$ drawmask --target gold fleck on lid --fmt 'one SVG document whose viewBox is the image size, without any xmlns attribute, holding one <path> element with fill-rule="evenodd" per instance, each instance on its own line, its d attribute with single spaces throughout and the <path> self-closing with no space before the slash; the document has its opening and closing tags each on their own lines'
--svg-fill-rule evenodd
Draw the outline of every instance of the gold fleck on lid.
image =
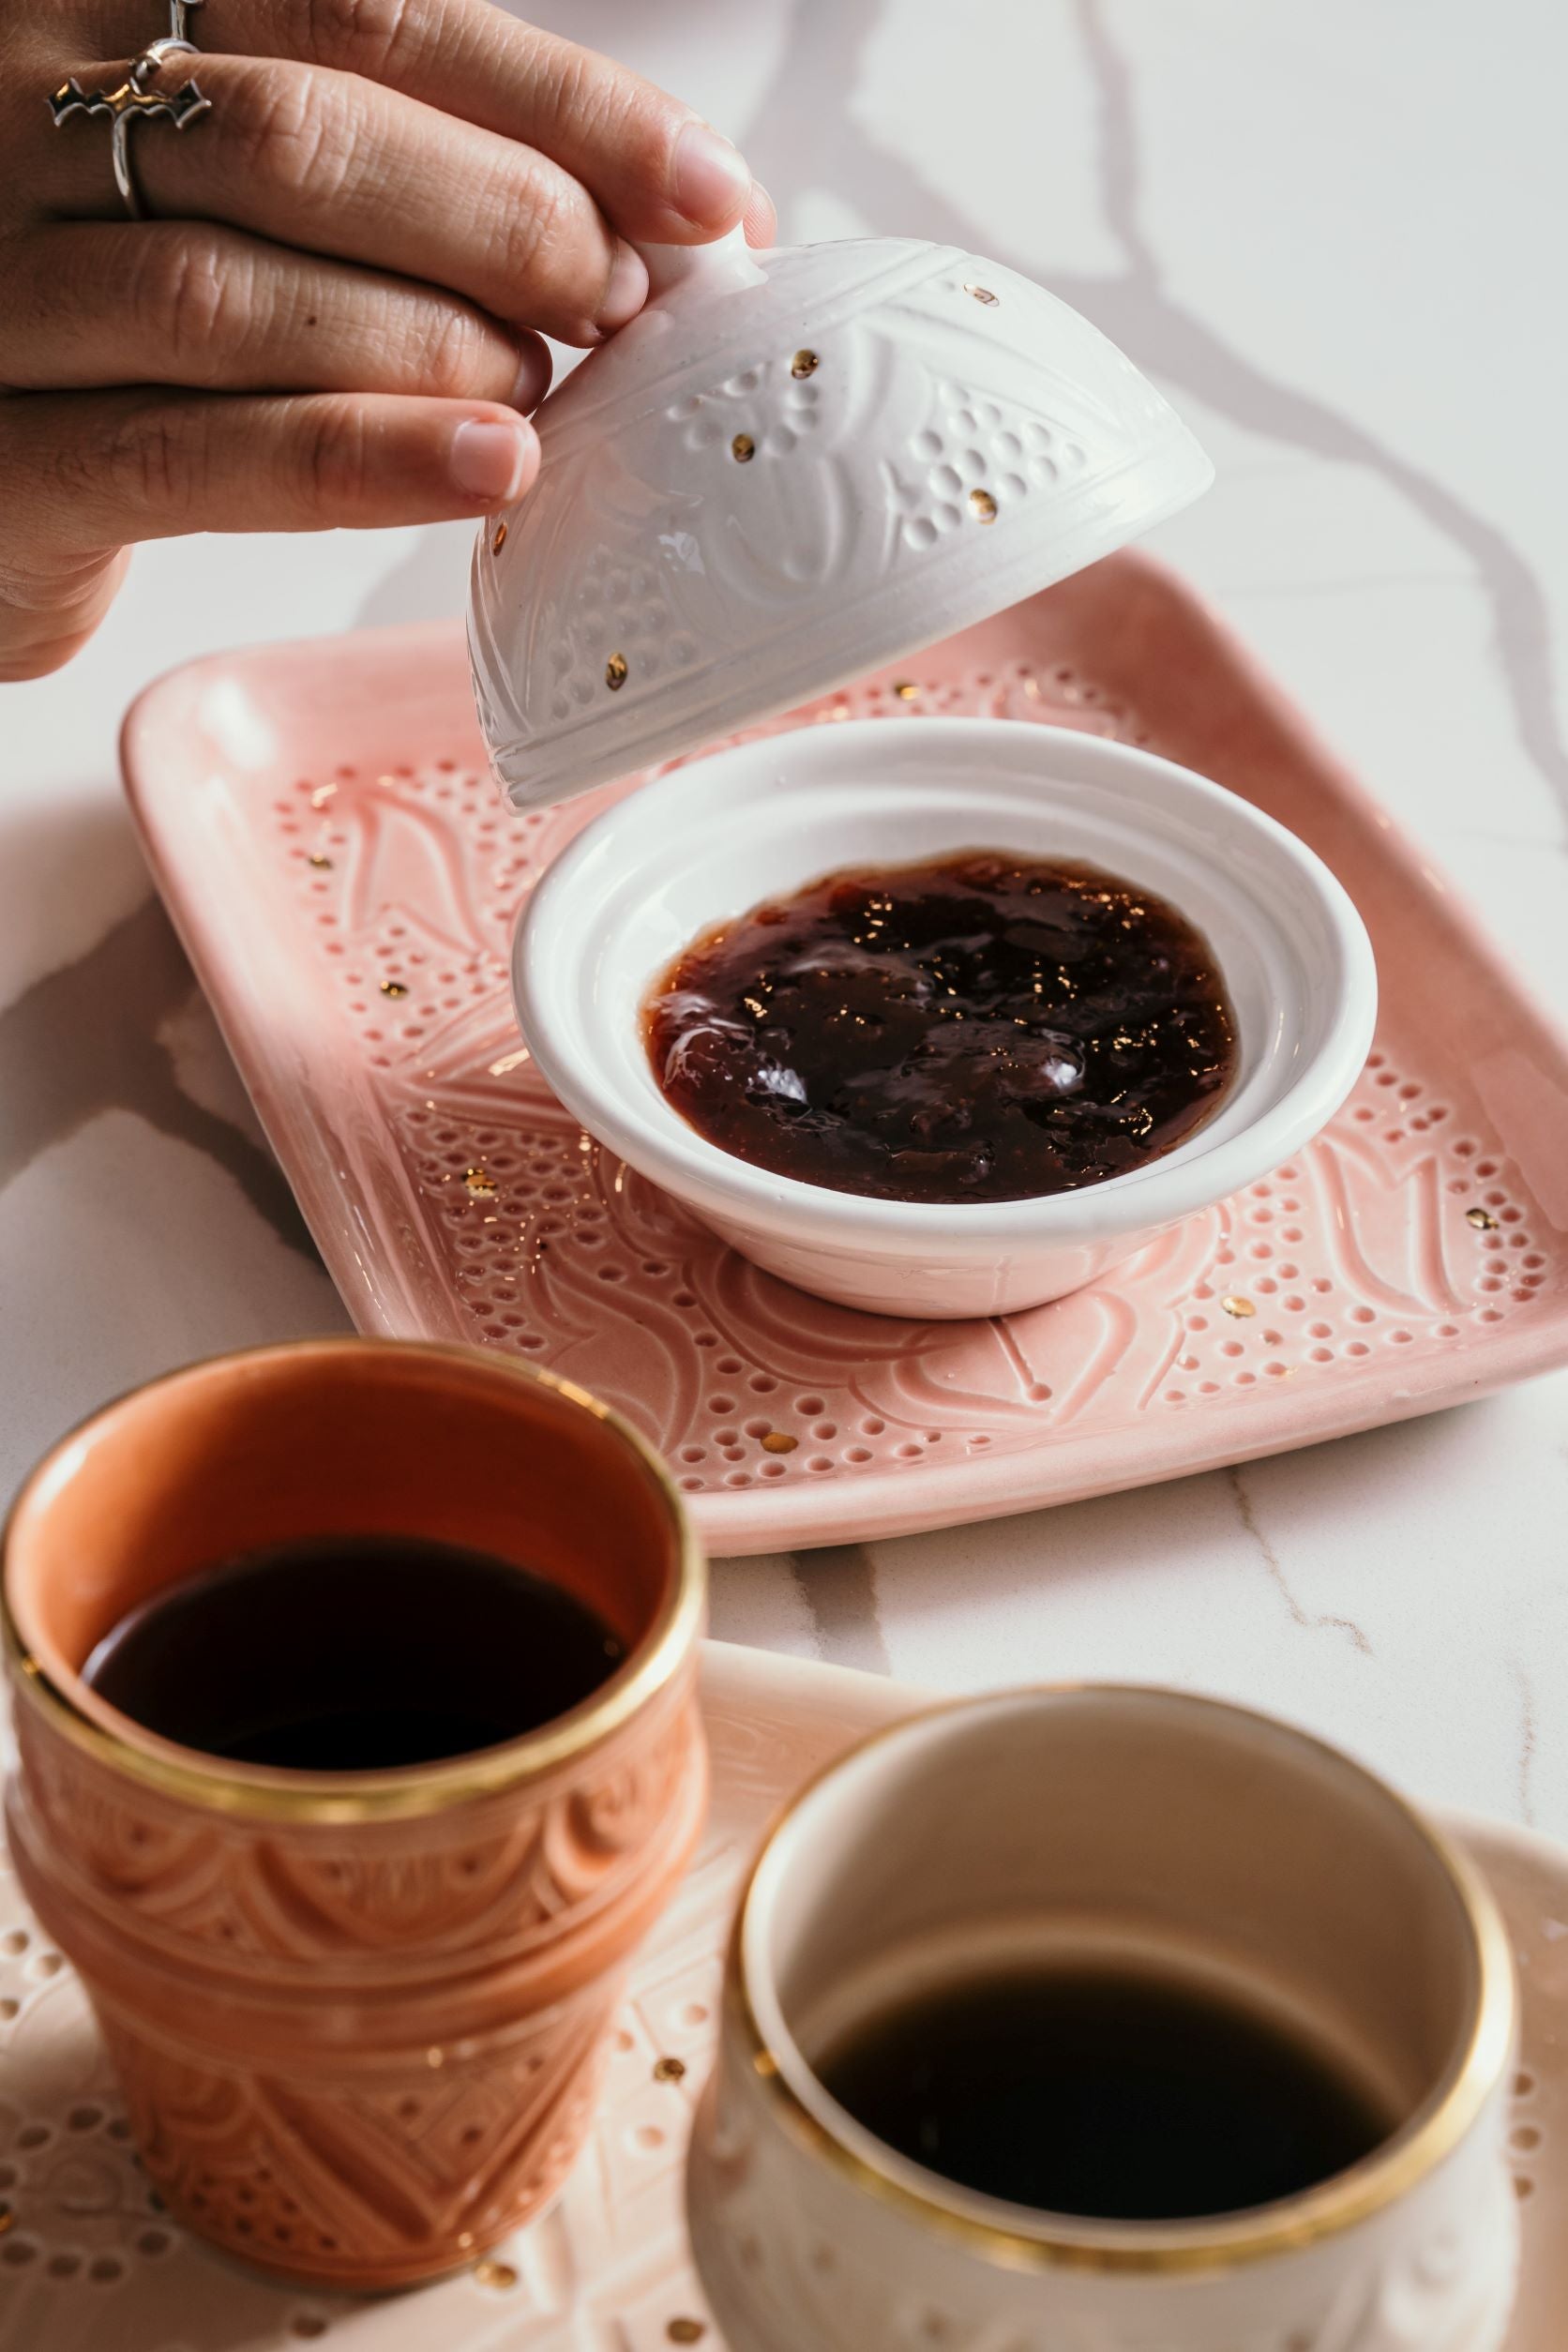
<svg viewBox="0 0 1568 2352">
<path fill-rule="evenodd" d="M 1091 323 L 1028 279 L 957 247 L 867 237 L 758 253 L 739 231 L 708 246 L 646 249 L 651 295 L 641 314 L 587 356 L 535 414 L 544 462 L 528 495 L 485 524 L 476 544 L 468 622 L 476 701 L 495 770 L 515 807 L 539 807 L 683 754 L 895 664 L 1107 555 L 1200 493 L 1213 470 L 1172 409 Z"/>
</svg>

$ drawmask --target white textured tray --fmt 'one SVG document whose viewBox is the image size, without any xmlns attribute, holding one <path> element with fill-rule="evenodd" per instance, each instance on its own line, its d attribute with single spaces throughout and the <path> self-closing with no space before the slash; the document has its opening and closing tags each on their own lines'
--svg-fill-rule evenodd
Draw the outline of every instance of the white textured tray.
<svg viewBox="0 0 1568 2352">
<path fill-rule="evenodd" d="M 870 1677 L 713 1644 L 706 1656 L 703 1696 L 715 1769 L 714 1814 L 696 1864 L 635 1972 L 597 2129 L 554 2212 L 468 2273 L 415 2294 L 376 2303 L 323 2298 L 267 2284 L 215 2259 L 161 2215 L 129 2148 L 112 2080 L 72 1971 L 42 1940 L 8 1873 L 0 1868 L 0 2352 L 291 2352 L 299 2342 L 324 2341 L 347 2352 L 659 2352 L 675 2344 L 724 2352 L 691 2271 L 681 2212 L 682 2166 L 692 2105 L 707 2066 L 724 1935 L 736 1879 L 775 1808 L 804 1777 L 856 1737 L 919 1704 L 917 1694 Z M 1561 2226 L 1568 2184 L 1568 1851 L 1500 1825 L 1463 1823 L 1457 1828 L 1488 1874 L 1512 1926 L 1524 1985 L 1525 2038 L 1513 2145 L 1525 2221 L 1525 2284 L 1509 2352 L 1560 2352 L 1568 2331 L 1568 2232 Z"/>
</svg>

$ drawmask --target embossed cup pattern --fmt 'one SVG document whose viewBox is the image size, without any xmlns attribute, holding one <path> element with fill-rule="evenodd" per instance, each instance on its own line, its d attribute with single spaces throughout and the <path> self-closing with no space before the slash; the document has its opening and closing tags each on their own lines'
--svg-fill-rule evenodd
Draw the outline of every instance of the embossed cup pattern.
<svg viewBox="0 0 1568 2352">
<path fill-rule="evenodd" d="M 701 1565 L 654 1457 L 577 1395 L 463 1352 L 346 1343 L 265 1352 L 193 1369 L 115 1406 L 50 1457 L 23 1494 L 8 1540 L 6 1588 L 21 1762 L 7 1800 L 11 1847 L 28 1898 L 91 1992 L 148 2174 L 180 2218 L 232 2254 L 306 2280 L 358 2289 L 404 2284 L 460 2266 L 540 2209 L 560 2186 L 585 2136 L 624 1965 L 679 1879 L 700 1830 L 707 1782 L 694 1681 L 701 1613 Z M 255 1772 L 192 1756 L 126 1725 L 76 1675 L 99 1633 L 136 1600 L 217 1556 L 295 1534 L 379 1528 L 481 1545 L 555 1574 L 600 1610 L 627 1644 L 627 1664 L 582 1709 L 522 1741 L 446 1765 L 371 1776 Z"/>
<path fill-rule="evenodd" d="M 718 2064 L 697 2119 L 687 2206 L 700 2273 L 731 2352 L 1499 2352 L 1514 2295 L 1519 2225 L 1503 2152 L 1515 1998 L 1507 1935 L 1469 1863 L 1349 1761 L 1267 1719 L 1177 1694 L 1088 1687 L 963 1703 L 876 1736 L 800 1797 L 764 1847 L 731 1943 Z M 830 2099 L 811 2062 L 847 2026 L 921 1977 L 969 1965 L 987 1942 L 998 1951 L 1142 1952 L 1221 1983 L 1244 1982 L 1376 2088 L 1400 2125 L 1364 2164 L 1298 2196 L 1251 2212 L 1163 2225 L 1085 2222 L 1024 2210 L 952 2186 L 883 2147 Z"/>
</svg>

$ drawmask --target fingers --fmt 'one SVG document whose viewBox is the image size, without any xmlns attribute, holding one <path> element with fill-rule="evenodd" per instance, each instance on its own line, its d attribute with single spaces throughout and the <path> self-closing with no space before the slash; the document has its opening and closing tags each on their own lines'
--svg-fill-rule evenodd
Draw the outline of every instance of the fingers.
<svg viewBox="0 0 1568 2352">
<path fill-rule="evenodd" d="M 368 528 L 485 515 L 524 494 L 536 475 L 540 453 L 534 430 L 517 413 L 494 405 L 398 397 L 324 394 L 275 399 L 148 390 L 16 396 L 0 401 L 0 682 L 40 676 L 62 666 L 93 633 L 123 579 L 126 543 L 188 533 Z"/>
<path fill-rule="evenodd" d="M 210 9 L 202 25 L 202 45 L 302 59 L 375 81 L 541 152 L 583 184 L 622 236 L 641 241 L 696 242 L 717 234 L 736 224 L 750 195 L 751 174 L 732 145 L 676 99 L 615 62 L 512 17 L 489 0 L 256 0 L 243 11 Z"/>
<path fill-rule="evenodd" d="M 129 550 L 86 560 L 47 561 L 37 570 L 27 573 L 0 563 L 0 683 L 13 683 L 46 675 L 67 664 L 96 631 L 122 584 L 129 561 Z"/>
<path fill-rule="evenodd" d="M 354 75 L 322 71 L 292 61 L 218 57 L 204 61 L 201 79 L 213 111 L 184 132 L 158 119 L 133 125 L 133 165 L 149 207 L 156 216 L 217 219 L 273 241 L 447 287 L 501 320 L 537 328 L 565 341 L 590 345 L 637 313 L 648 282 L 641 260 L 613 233 L 580 182 L 549 157 Z M 85 117 L 42 151 L 54 212 L 114 217 L 119 208 L 109 186 L 108 143 Z"/>
<path fill-rule="evenodd" d="M 8 569 L 25 568 L 29 547 L 48 550 L 51 562 L 104 553 L 128 542 L 201 531 L 235 532 L 368 528 L 480 515 L 512 503 L 531 486 L 540 461 L 537 438 L 523 418 L 497 405 L 374 395 L 315 394 L 277 399 L 148 390 L 21 396 L 0 402 L 0 514 L 5 514 Z"/>
<path fill-rule="evenodd" d="M 54 224 L 18 243 L 0 266 L 0 301 L 7 325 L 0 346 L 0 380 L 8 390 L 58 390 L 156 383 L 226 390 L 385 392 L 505 402 L 525 412 L 537 405 L 549 384 L 550 354 L 539 338 L 503 326 L 475 307 L 427 286 L 294 252 L 226 228 L 194 223 Z"/>
</svg>

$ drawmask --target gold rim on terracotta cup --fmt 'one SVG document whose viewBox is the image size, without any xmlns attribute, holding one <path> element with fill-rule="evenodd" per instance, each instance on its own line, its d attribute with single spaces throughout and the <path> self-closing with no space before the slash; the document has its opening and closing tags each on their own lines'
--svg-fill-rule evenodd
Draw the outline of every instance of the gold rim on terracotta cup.
<svg viewBox="0 0 1568 2352">
<path fill-rule="evenodd" d="M 262 1349 L 189 1366 L 123 1397 L 60 1441 L 23 1485 L 5 1531 L 4 1636 L 21 1758 L 8 1791 L 8 1830 L 23 1893 L 83 1980 L 110 2051 L 147 2175 L 178 2218 L 232 2254 L 302 2280 L 353 2289 L 399 2286 L 462 2266 L 540 2210 L 559 2189 L 588 2132 L 623 1969 L 681 1877 L 701 1828 L 707 1779 L 695 1681 L 706 1600 L 704 1560 L 672 1484 L 653 1451 L 618 1417 L 573 1385 L 466 1349 L 346 1339 Z M 435 1763 L 365 1772 L 305 1772 L 233 1762 L 162 1740 L 108 1704 L 81 1673 L 97 1644 L 133 1609 L 216 1562 L 298 1541 L 375 1537 L 471 1549 L 535 1572 L 594 1609 L 618 1639 L 622 1662 L 580 1705 L 512 1741 Z"/>
<path fill-rule="evenodd" d="M 1497 2352 L 1514 2296 L 1519 2230 L 1503 2146 L 1516 2024 L 1513 1959 L 1495 1902 L 1471 1864 L 1414 1810 L 1350 1759 L 1290 1726 L 1232 1706 L 1157 1688 L 1087 1685 L 1029 1690 L 942 1707 L 877 1734 L 808 1785 L 771 1832 L 742 1898 L 729 1957 L 719 2059 L 700 2113 L 688 2179 L 688 2213 L 702 2282 L 732 2352 L 911 2352 L 913 2346 L 1089 2344 L 1098 2352 Z M 816 2068 L 856 2031 L 926 1991 L 1050 1964 L 1150 1971 L 1280 2028 L 1389 2119 L 1385 2136 L 1361 2160 L 1291 2196 L 1210 2217 L 1162 2222 L 1096 2220 L 1038 2210 L 959 2186 L 879 2140 L 830 2094 Z"/>
</svg>

